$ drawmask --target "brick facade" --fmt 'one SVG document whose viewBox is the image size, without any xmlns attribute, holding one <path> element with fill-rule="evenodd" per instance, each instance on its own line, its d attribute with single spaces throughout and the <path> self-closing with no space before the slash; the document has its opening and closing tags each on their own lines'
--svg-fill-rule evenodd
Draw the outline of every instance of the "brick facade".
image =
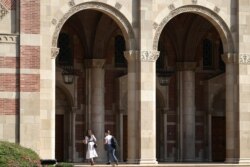
<svg viewBox="0 0 250 167">
<path fill-rule="evenodd" d="M 0 67 L 3 68 L 8 68 L 17 69 L 20 67 L 19 63 L 20 65 L 20 58 L 18 57 L 0 57 Z"/>
<path fill-rule="evenodd" d="M 21 52 L 20 55 L 20 67 L 24 69 L 39 69 L 40 67 L 40 47 L 38 46 L 21 46 L 20 51 Z"/>
<path fill-rule="evenodd" d="M 40 32 L 40 1 L 36 0 L 22 0 L 20 4 L 21 5 L 20 8 L 21 8 L 20 11 L 20 29 L 22 33 L 31 34 L 39 34 Z"/>
<path fill-rule="evenodd" d="M 0 111 L 0 115 L 17 115 L 19 111 L 19 100 L 17 99 L 4 99 L 0 98 L 0 106 L 1 110 Z"/>
</svg>

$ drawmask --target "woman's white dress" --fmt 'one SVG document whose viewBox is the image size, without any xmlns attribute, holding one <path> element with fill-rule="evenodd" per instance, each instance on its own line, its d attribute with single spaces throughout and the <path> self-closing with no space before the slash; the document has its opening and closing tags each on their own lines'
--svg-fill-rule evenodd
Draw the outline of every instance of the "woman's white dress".
<svg viewBox="0 0 250 167">
<path fill-rule="evenodd" d="M 91 159 L 97 157 L 98 157 L 97 153 L 94 147 L 94 145 L 96 141 L 96 139 L 94 135 L 91 135 L 91 137 L 86 136 L 85 139 L 87 146 L 86 159 Z"/>
</svg>

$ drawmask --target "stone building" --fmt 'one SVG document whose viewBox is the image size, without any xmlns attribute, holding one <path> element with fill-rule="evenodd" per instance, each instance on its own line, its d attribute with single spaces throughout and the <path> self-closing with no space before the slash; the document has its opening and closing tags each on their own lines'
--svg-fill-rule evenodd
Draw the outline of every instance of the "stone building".
<svg viewBox="0 0 250 167">
<path fill-rule="evenodd" d="M 102 147 L 105 129 L 110 129 L 120 143 L 119 159 L 129 163 L 154 164 L 158 162 L 175 162 L 198 161 L 202 162 L 223 161 L 230 163 L 250 163 L 250 157 L 250 0 L 39 0 L 0 0 L 0 140 L 15 142 L 33 149 L 44 159 L 55 159 L 62 161 L 84 162 L 85 148 L 82 142 L 88 128 L 92 129 L 98 140 L 99 161 L 105 161 L 105 155 Z"/>
</svg>

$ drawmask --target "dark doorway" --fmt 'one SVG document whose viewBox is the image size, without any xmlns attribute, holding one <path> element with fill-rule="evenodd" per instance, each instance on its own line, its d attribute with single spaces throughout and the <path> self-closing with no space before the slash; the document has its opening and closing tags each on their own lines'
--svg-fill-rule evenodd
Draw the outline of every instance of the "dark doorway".
<svg viewBox="0 0 250 167">
<path fill-rule="evenodd" d="M 127 115 L 124 115 L 123 118 L 123 160 L 126 161 L 128 156 L 128 141 L 127 143 L 128 139 L 128 135 L 127 120 Z"/>
<path fill-rule="evenodd" d="M 64 161 L 64 115 L 56 115 L 56 127 L 55 132 L 56 130 L 55 142 L 56 140 L 55 147 L 56 147 L 55 156 L 58 162 L 60 162 Z"/>
<path fill-rule="evenodd" d="M 225 161 L 225 155 L 226 143 L 225 134 L 226 136 L 225 127 L 225 117 L 212 117 L 212 160 L 217 162 L 221 162 Z"/>
</svg>

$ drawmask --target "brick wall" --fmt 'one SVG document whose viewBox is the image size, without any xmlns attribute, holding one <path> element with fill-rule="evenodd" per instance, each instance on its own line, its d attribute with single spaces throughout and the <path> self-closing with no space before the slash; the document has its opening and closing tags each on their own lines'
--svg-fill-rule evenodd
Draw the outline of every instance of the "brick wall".
<svg viewBox="0 0 250 167">
<path fill-rule="evenodd" d="M 20 66 L 21 68 L 30 69 L 39 69 L 40 67 L 40 47 L 38 46 L 21 46 L 20 51 Z"/>
<path fill-rule="evenodd" d="M 21 12 L 20 16 L 21 18 L 20 23 L 21 21 L 20 29 L 22 33 L 31 34 L 39 34 L 40 32 L 40 1 L 36 0 L 22 0 L 20 6 L 21 4 Z"/>
<path fill-rule="evenodd" d="M 33 46 L 32 41 L 30 44 L 22 45 L 22 40 L 21 38 L 20 56 L 16 55 L 16 56 L 0 56 L 0 67 L 7 69 L 8 72 L 4 73 L 4 72 L 0 73 L 0 92 L 7 92 L 4 94 L 13 94 L 13 96 L 3 97 L 5 96 L 0 97 L 0 115 L 14 115 L 18 113 L 19 109 L 19 101 L 18 92 L 40 92 L 40 74 L 38 73 L 33 74 L 32 69 L 40 69 L 40 46 Z M 21 0 L 20 3 L 20 28 L 21 34 L 40 34 L 40 1 L 34 0 Z M 16 6 L 16 0 L 2 0 L 0 1 L 8 10 L 14 10 Z M 25 74 L 21 72 L 25 70 Z M 20 67 L 20 73 L 18 72 Z"/>
<path fill-rule="evenodd" d="M 10 68 L 15 69 L 20 67 L 19 65 L 20 61 L 19 63 L 20 60 L 19 57 L 0 57 L 0 67 L 3 68 Z"/>
<path fill-rule="evenodd" d="M 0 111 L 0 115 L 14 115 L 18 114 L 19 102 L 19 100 L 17 99 L 4 99 L 0 98 L 0 106 L 1 110 Z"/>
</svg>

